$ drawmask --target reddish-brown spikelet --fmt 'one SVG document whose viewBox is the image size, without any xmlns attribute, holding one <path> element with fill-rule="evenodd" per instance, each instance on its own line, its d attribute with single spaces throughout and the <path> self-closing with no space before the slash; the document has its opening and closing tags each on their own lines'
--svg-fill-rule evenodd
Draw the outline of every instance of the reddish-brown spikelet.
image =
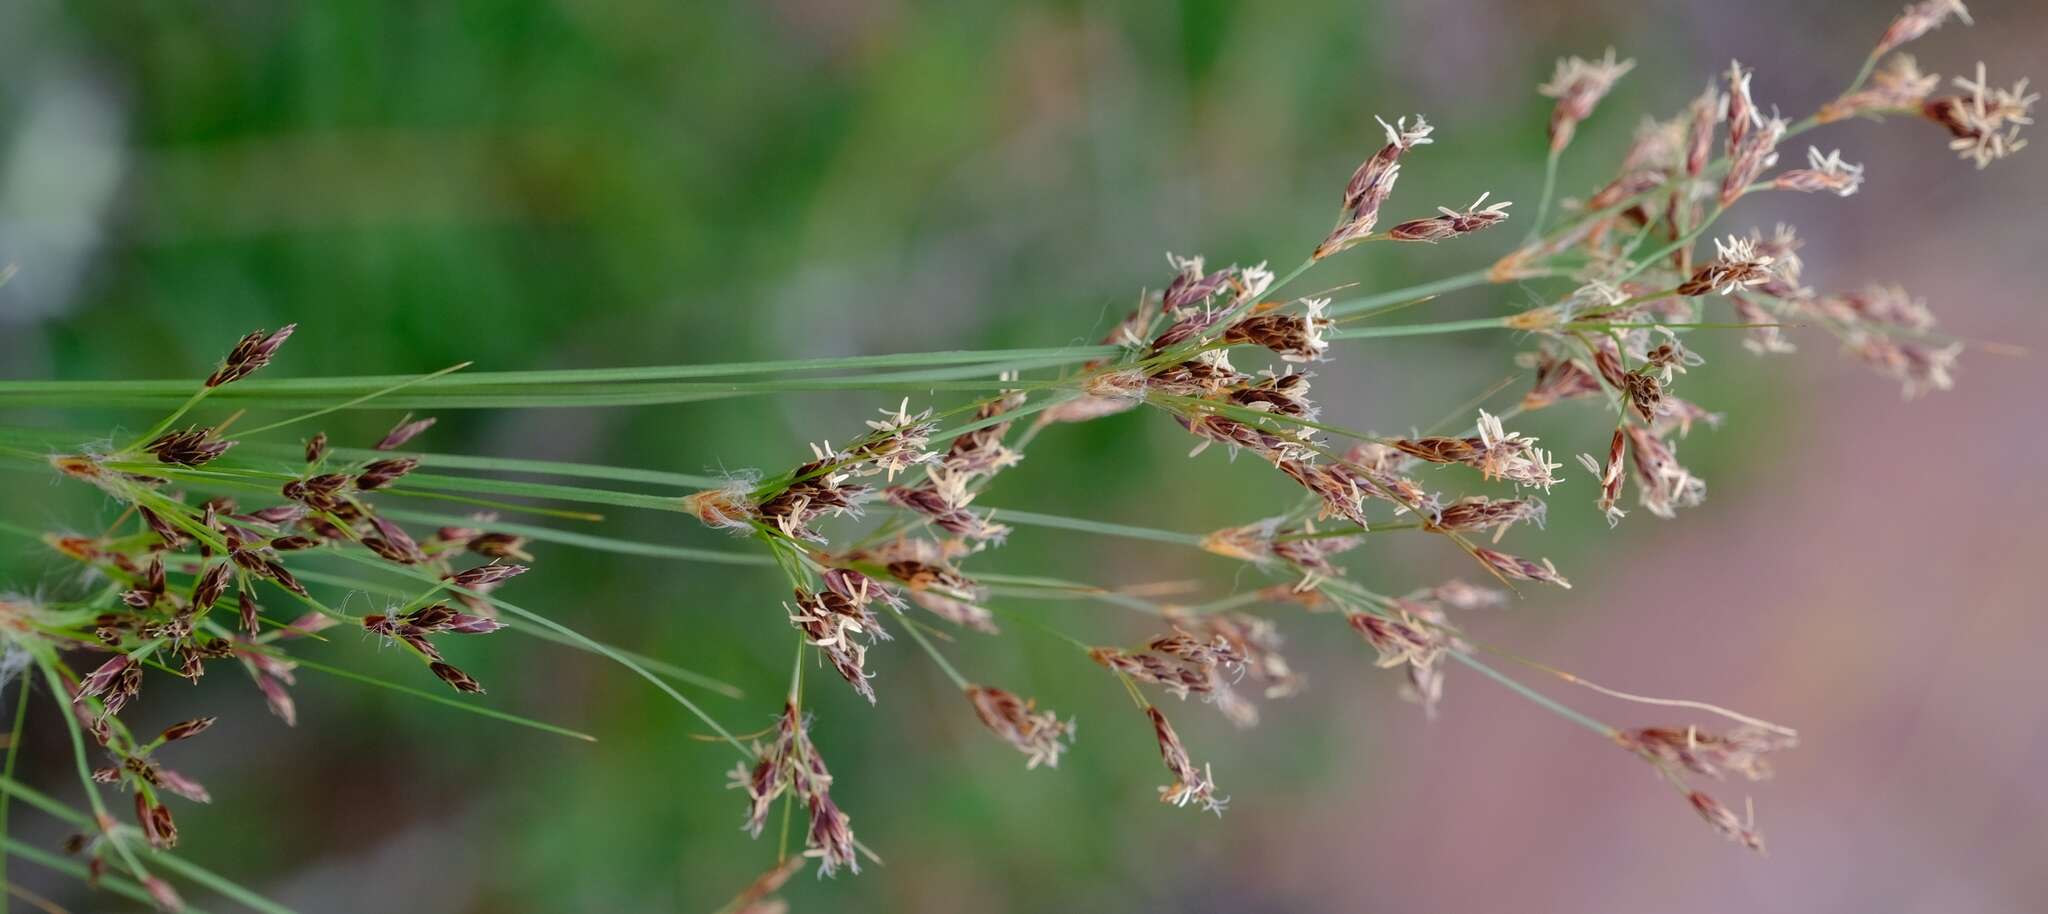
<svg viewBox="0 0 2048 914">
<path fill-rule="evenodd" d="M 430 664 L 430 669 L 436 676 L 460 693 L 480 694 L 486 691 L 476 680 L 460 669 L 441 661 L 435 661 Z"/>
<path fill-rule="evenodd" d="M 400 448 L 434 425 L 437 420 L 433 417 L 415 420 L 408 414 L 374 446 L 375 450 L 388 451 Z"/>
<path fill-rule="evenodd" d="M 1064 740 L 1072 740 L 1073 722 L 1062 722 L 1050 711 L 1036 711 L 1035 702 L 1001 689 L 975 685 L 964 690 L 980 719 L 989 730 L 1027 756 L 1027 768 L 1035 768 L 1042 764 L 1057 768 L 1060 754 L 1066 747 Z"/>
<path fill-rule="evenodd" d="M 1418 114 L 1412 128 L 1405 117 L 1390 125 L 1381 120 L 1388 142 L 1356 170 L 1345 190 L 1340 221 L 1314 252 L 1313 259 L 1320 260 L 1348 248 L 1369 236 L 1377 222 L 1379 209 L 1391 193 L 1400 171 L 1399 158 L 1409 149 L 1432 142 L 1430 135 L 1434 129 Z"/>
<path fill-rule="evenodd" d="M 166 881 L 153 875 L 144 875 L 141 880 L 144 889 L 156 906 L 163 910 L 173 912 L 181 912 L 185 910 L 184 902 L 174 888 Z M 99 858 L 95 857 L 93 862 L 98 864 Z"/>
<path fill-rule="evenodd" d="M 1711 826 L 1729 840 L 1760 853 L 1765 850 L 1763 838 L 1754 828 L 1753 820 L 1746 821 L 1737 817 L 1733 812 L 1702 791 L 1690 791 L 1687 798 L 1699 815 Z"/>
<path fill-rule="evenodd" d="M 1440 216 L 1403 222 L 1389 230 L 1388 237 L 1398 241 L 1435 242 L 1475 232 L 1505 221 L 1509 215 L 1505 210 L 1512 202 L 1504 201 L 1482 207 L 1488 194 L 1483 195 L 1462 212 L 1439 206 Z"/>
<path fill-rule="evenodd" d="M 233 347 L 220 366 L 204 383 L 205 388 L 214 388 L 243 378 L 267 365 L 296 328 L 296 324 L 288 324 L 271 334 L 261 330 L 246 335 Z"/>
<path fill-rule="evenodd" d="M 1751 780 L 1767 780 L 1772 772 L 1765 756 L 1797 746 L 1797 735 L 1780 728 L 1746 725 L 1720 734 L 1700 731 L 1696 728 L 1646 728 L 1620 733 L 1615 737 L 1623 747 L 1652 761 L 1673 764 L 1704 776 L 1719 778 L 1731 771 Z"/>
<path fill-rule="evenodd" d="M 1539 93 L 1557 100 L 1549 122 L 1550 149 L 1553 154 L 1560 152 L 1571 142 L 1577 125 L 1589 117 L 1598 103 L 1611 89 L 1615 82 L 1633 68 L 1634 60 L 1617 61 L 1614 49 L 1609 48 L 1603 58 L 1590 61 L 1576 57 L 1558 60 L 1552 80 L 1538 87 Z"/>
<path fill-rule="evenodd" d="M 1923 36 L 1944 24 L 1952 15 L 1967 25 L 1973 24 L 1968 12 L 1961 0 L 1921 0 L 1906 6 L 1899 16 L 1889 25 L 1870 54 L 1871 59 L 1877 58 L 1902 45 Z"/>
<path fill-rule="evenodd" d="M 1472 553 L 1485 565 L 1508 578 L 1550 583 L 1570 590 L 1571 585 L 1557 570 L 1551 560 L 1545 559 L 1539 562 L 1483 548 L 1475 548 Z"/>
<path fill-rule="evenodd" d="M 1210 768 L 1205 765 L 1199 768 L 1193 763 L 1179 737 L 1164 715 L 1155 707 L 1147 705 L 1146 712 L 1153 724 L 1163 763 L 1174 779 L 1173 783 L 1159 788 L 1162 802 L 1183 806 L 1193 803 L 1220 816 L 1227 805 L 1228 798 L 1215 796 L 1216 785 Z"/>
<path fill-rule="evenodd" d="M 160 734 L 159 739 L 165 742 L 172 742 L 190 738 L 206 731 L 217 721 L 217 717 L 203 717 L 181 722 L 168 727 Z"/>
<path fill-rule="evenodd" d="M 218 458 L 237 443 L 216 439 L 214 429 L 209 427 L 192 426 L 184 429 L 166 432 L 144 445 L 144 450 L 155 455 L 163 463 L 194 467 L 201 466 Z"/>
<path fill-rule="evenodd" d="M 388 485 L 414 470 L 421 462 L 415 458 L 390 458 L 374 461 L 364 466 L 363 470 L 356 476 L 354 484 L 357 489 L 364 491 L 372 491 Z"/>
</svg>

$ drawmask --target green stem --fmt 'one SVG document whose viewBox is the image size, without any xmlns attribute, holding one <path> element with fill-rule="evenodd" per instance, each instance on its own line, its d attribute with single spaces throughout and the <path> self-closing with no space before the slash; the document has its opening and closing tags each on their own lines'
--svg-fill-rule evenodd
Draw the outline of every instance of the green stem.
<svg viewBox="0 0 2048 914">
<path fill-rule="evenodd" d="M 1562 149 L 1552 148 L 1546 159 L 1544 180 L 1535 218 L 1524 240 L 1525 245 L 1540 236 L 1546 224 L 1554 195 Z"/>
<path fill-rule="evenodd" d="M 0 781 L 12 783 L 15 769 L 20 753 L 19 749 L 24 730 L 24 723 L 28 707 L 29 681 L 26 675 L 18 675 L 18 697 L 7 750 L 4 772 L 0 772 Z M 8 811 L 12 792 L 0 797 L 0 837 L 8 833 Z M 5 857 L 0 855 L 0 885 L 9 884 Z M 4 914 L 5 903 L 0 901 L 0 914 Z"/>
<path fill-rule="evenodd" d="M 1335 303 L 1325 312 L 1332 317 L 1347 315 L 1434 296 L 1471 287 L 1490 284 L 1490 270 L 1480 269 L 1404 288 L 1374 294 Z"/>
<path fill-rule="evenodd" d="M 1428 335 L 1509 328 L 1508 317 L 1490 317 L 1456 321 L 1402 325 L 1352 327 L 1337 329 L 1328 335 L 1334 339 L 1358 339 Z"/>
</svg>

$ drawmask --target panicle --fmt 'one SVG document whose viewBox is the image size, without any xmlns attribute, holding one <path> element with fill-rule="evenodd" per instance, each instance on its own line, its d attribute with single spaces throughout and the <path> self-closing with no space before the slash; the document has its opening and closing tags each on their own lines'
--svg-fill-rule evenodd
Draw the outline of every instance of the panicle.
<svg viewBox="0 0 2048 914">
<path fill-rule="evenodd" d="M 832 777 L 808 734 L 810 719 L 787 701 L 770 743 L 752 745 L 753 762 L 742 762 L 730 775 L 730 786 L 748 793 L 748 814 L 742 829 L 758 839 L 776 800 L 792 791 L 809 815 L 804 857 L 819 859 L 818 875 L 829 876 L 842 866 L 858 874 L 857 845 L 850 827 L 850 819 L 829 797 Z"/>
</svg>

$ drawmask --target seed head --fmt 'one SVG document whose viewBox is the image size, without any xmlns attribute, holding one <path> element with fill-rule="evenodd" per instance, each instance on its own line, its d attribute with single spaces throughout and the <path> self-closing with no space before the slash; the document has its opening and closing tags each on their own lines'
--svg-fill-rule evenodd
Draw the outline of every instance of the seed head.
<svg viewBox="0 0 2048 914">
<path fill-rule="evenodd" d="M 1922 105 L 1922 114 L 1950 131 L 1953 137 L 1949 147 L 1981 170 L 1991 162 L 2020 151 L 2028 144 L 2019 135 L 2021 126 L 2032 125 L 2031 108 L 2041 95 L 2027 92 L 2028 81 L 2022 78 L 2009 89 L 1998 89 L 1989 85 L 1984 66 L 1980 61 L 1974 81 L 1957 76 L 1953 83 L 1967 94 L 1929 99 Z"/>
<path fill-rule="evenodd" d="M 1735 814 L 1710 796 L 1700 791 L 1693 791 L 1688 794 L 1688 800 L 1703 819 L 1712 827 L 1729 840 L 1760 853 L 1764 851 L 1764 842 L 1760 833 L 1755 830 L 1753 811 L 1747 820 L 1738 818 Z"/>
<path fill-rule="evenodd" d="M 194 426 L 184 429 L 166 432 L 144 445 L 144 450 L 155 455 L 163 463 L 197 467 L 217 459 L 237 443 L 215 439 L 215 428 Z"/>
<path fill-rule="evenodd" d="M 1675 517 L 1676 509 L 1696 506 L 1703 501 L 1707 484 L 1677 462 L 1674 446 L 1658 438 L 1651 430 L 1631 425 L 1625 429 L 1630 445 L 1629 450 L 1638 484 L 1639 501 L 1645 509 L 1657 516 L 1668 519 Z"/>
<path fill-rule="evenodd" d="M 1269 313 L 1250 315 L 1234 324 L 1224 332 L 1223 339 L 1226 343 L 1259 345 L 1279 355 L 1289 362 L 1321 361 L 1325 356 L 1329 345 L 1325 335 L 1332 322 L 1324 314 L 1331 301 L 1327 298 L 1302 299 L 1305 310 L 1301 315 Z"/>
<path fill-rule="evenodd" d="M 1611 89 L 1615 82 L 1633 68 L 1634 60 L 1617 61 L 1614 48 L 1609 47 L 1603 58 L 1589 61 L 1575 56 L 1559 60 L 1552 79 L 1538 87 L 1539 94 L 1557 99 L 1549 124 L 1550 147 L 1553 154 L 1562 151 L 1572 140 L 1577 125 L 1589 117 L 1598 103 Z"/>
<path fill-rule="evenodd" d="M 1745 725 L 1722 734 L 1708 733 L 1695 728 L 1646 728 L 1622 733 L 1615 738 L 1623 747 L 1649 760 L 1680 766 L 1701 775 L 1718 779 L 1726 772 L 1733 772 L 1754 781 L 1768 779 L 1772 774 L 1766 755 L 1796 747 L 1797 735 L 1782 728 Z"/>
<path fill-rule="evenodd" d="M 433 416 L 414 421 L 408 413 L 373 449 L 381 451 L 390 451 L 402 447 L 415 437 L 434 425 L 437 420 Z"/>
<path fill-rule="evenodd" d="M 1486 566 L 1508 578 L 1549 583 L 1568 589 L 1572 586 L 1557 570 L 1552 562 L 1546 558 L 1539 563 L 1523 558 L 1483 548 L 1475 548 L 1473 554 Z"/>
<path fill-rule="evenodd" d="M 1863 167 L 1859 164 L 1847 163 L 1841 159 L 1839 149 L 1822 156 L 1817 148 L 1809 147 L 1809 168 L 1789 170 L 1778 175 L 1772 182 L 1773 188 L 1806 192 L 1827 192 L 1846 197 L 1855 193 L 1863 181 Z"/>
<path fill-rule="evenodd" d="M 1034 702 L 1001 689 L 981 686 L 968 686 L 966 695 L 985 726 L 1028 757 L 1027 768 L 1035 768 L 1042 764 L 1057 768 L 1060 755 L 1072 738 L 1074 726 L 1072 721 L 1062 722 L 1051 711 L 1037 712 Z"/>
<path fill-rule="evenodd" d="M 1744 194 L 1763 172 L 1778 162 L 1776 147 L 1788 128 L 1787 122 L 1776 116 L 1761 121 L 1755 130 L 1746 132 L 1741 143 L 1731 151 L 1729 169 L 1723 180 L 1719 201 L 1720 206 L 1725 207 Z"/>
<path fill-rule="evenodd" d="M 1967 25 L 1973 24 L 1965 5 L 1959 0 L 1922 0 L 1906 6 L 1902 12 L 1884 32 L 1870 56 L 1875 59 L 1900 46 L 1921 37 L 1939 27 L 1952 15 Z"/>
<path fill-rule="evenodd" d="M 375 490 L 386 486 L 414 470 L 420 463 L 419 459 L 409 457 L 380 459 L 367 464 L 355 478 L 354 485 L 358 490 L 367 491 Z"/>
<path fill-rule="evenodd" d="M 1379 209 L 1390 195 L 1399 174 L 1401 155 L 1416 146 L 1431 143 L 1432 128 L 1421 115 L 1417 115 L 1412 128 L 1405 117 L 1392 124 L 1378 120 L 1386 133 L 1387 143 L 1358 168 L 1348 183 L 1344 194 L 1341 220 L 1315 251 L 1313 257 L 1319 260 L 1341 251 L 1365 239 L 1376 225 Z"/>
<path fill-rule="evenodd" d="M 1505 210 L 1512 202 L 1503 201 L 1480 208 L 1489 194 L 1483 195 L 1462 212 L 1439 206 L 1440 216 L 1400 223 L 1389 230 L 1389 238 L 1400 241 L 1417 241 L 1431 243 L 1477 231 L 1505 221 L 1509 216 Z"/>
<path fill-rule="evenodd" d="M 1216 786 L 1209 766 L 1196 767 L 1178 736 L 1163 714 L 1155 707 L 1148 706 L 1145 711 L 1153 724 L 1163 761 L 1175 782 L 1160 788 L 1161 800 L 1181 807 L 1193 803 L 1220 816 L 1227 805 L 1228 797 L 1218 798 L 1215 794 Z"/>
<path fill-rule="evenodd" d="M 430 662 L 430 669 L 436 676 L 459 692 L 469 694 L 482 694 L 485 690 L 476 680 L 460 669 L 441 661 Z"/>
<path fill-rule="evenodd" d="M 279 349 L 295 330 L 296 324 L 289 324 L 272 333 L 260 330 L 251 333 L 237 342 L 220 366 L 204 383 L 205 388 L 214 388 L 243 378 L 267 365 Z"/>
<path fill-rule="evenodd" d="M 1755 286 L 1768 282 L 1773 278 L 1772 266 L 1775 258 L 1759 251 L 1757 241 L 1753 238 L 1730 235 L 1725 239 L 1716 239 L 1717 260 L 1703 266 L 1675 290 L 1678 296 L 1691 297 L 1714 293 L 1725 295 L 1746 287 Z"/>
<path fill-rule="evenodd" d="M 527 566 L 494 562 L 455 573 L 447 579 L 456 586 L 473 590 L 491 587 L 527 571 Z"/>
</svg>

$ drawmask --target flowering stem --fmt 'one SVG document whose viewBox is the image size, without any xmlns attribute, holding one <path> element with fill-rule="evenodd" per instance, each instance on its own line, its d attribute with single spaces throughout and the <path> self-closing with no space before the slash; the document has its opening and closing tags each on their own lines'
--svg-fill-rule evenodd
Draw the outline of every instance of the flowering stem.
<svg viewBox="0 0 2048 914">
<path fill-rule="evenodd" d="M 4 772 L 0 772 L 0 780 L 12 782 L 16 764 L 20 754 L 19 748 L 23 733 L 25 717 L 28 709 L 29 679 L 25 676 L 18 676 L 19 681 L 18 688 L 19 693 L 8 743 Z M 12 793 L 0 795 L 0 836 L 7 833 L 7 815 Z M 8 884 L 5 855 L 0 855 L 0 885 Z"/>
<path fill-rule="evenodd" d="M 921 624 L 905 615 L 905 629 L 951 680 L 962 690 L 968 689 L 971 684 L 937 649 L 920 629 Z"/>
<path fill-rule="evenodd" d="M 1612 738 L 1618 730 L 1545 696 L 1526 685 L 1504 674 L 1463 652 L 1453 651 L 1448 655 L 1463 664 L 1478 671 L 1513 691 L 1571 721 L 1587 728 L 1605 737 Z"/>
<path fill-rule="evenodd" d="M 1490 317 L 1466 320 L 1418 324 L 1340 328 L 1328 334 L 1333 339 L 1356 339 L 1428 335 L 1492 329 L 1509 328 L 1508 317 Z"/>
<path fill-rule="evenodd" d="M 448 375 L 465 368 L 474 363 L 462 362 L 432 373 L 390 385 L 338 404 L 319 409 L 253 429 L 242 430 L 239 435 L 250 436 L 352 407 L 407 387 Z"/>
<path fill-rule="evenodd" d="M 1431 297 L 1449 292 L 1491 283 L 1490 270 L 1480 269 L 1400 289 L 1383 292 L 1335 303 L 1325 312 L 1332 317 L 1345 315 Z"/>
<path fill-rule="evenodd" d="M 1524 245 L 1540 236 L 1545 225 L 1554 195 L 1560 158 L 1562 149 L 1552 148 L 1546 160 L 1544 181 L 1536 215 L 1524 240 Z"/>
</svg>

